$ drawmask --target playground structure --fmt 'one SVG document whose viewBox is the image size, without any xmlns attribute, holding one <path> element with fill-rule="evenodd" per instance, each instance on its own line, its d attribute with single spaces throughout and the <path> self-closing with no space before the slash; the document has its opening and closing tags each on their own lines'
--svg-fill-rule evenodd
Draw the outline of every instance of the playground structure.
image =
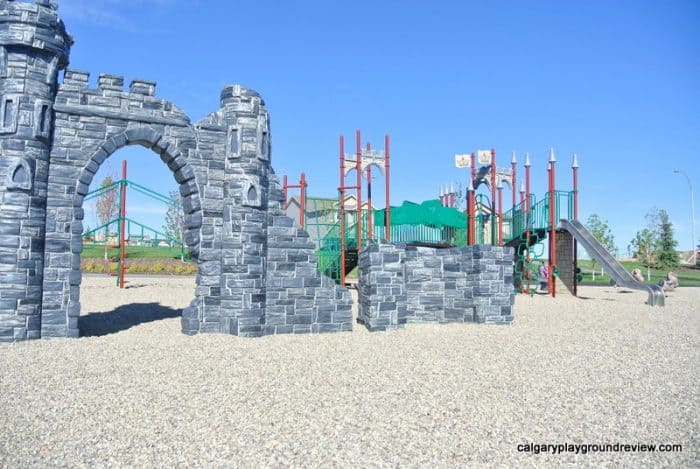
<svg viewBox="0 0 700 469">
<path fill-rule="evenodd" d="M 113 191 L 117 191 L 118 197 L 118 213 L 117 217 L 102 224 L 94 229 L 86 231 L 82 234 L 84 244 L 89 239 L 95 240 L 100 233 L 104 233 L 105 248 L 118 248 L 118 257 L 108 257 L 108 262 L 116 264 L 115 274 L 117 286 L 124 288 L 126 282 L 125 278 L 126 266 L 126 243 L 136 239 L 145 242 L 147 233 L 155 235 L 147 241 L 154 247 L 158 247 L 164 240 L 170 248 L 178 244 L 180 251 L 180 257 L 184 259 L 185 251 L 185 245 L 182 239 L 177 239 L 139 222 L 127 217 L 127 192 L 129 188 L 171 207 L 182 209 L 180 202 L 127 179 L 127 161 L 123 159 L 122 164 L 121 179 L 112 182 L 87 193 L 83 202 L 101 198 Z M 110 230 L 111 226 L 115 226 L 116 242 L 109 242 L 112 238 Z M 134 234 L 133 227 L 137 228 L 140 232 L 138 235 Z M 112 273 L 110 268 L 107 273 Z"/>
<path fill-rule="evenodd" d="M 185 222 L 184 241 L 198 268 L 193 301 L 182 311 L 182 332 L 189 335 L 215 332 L 250 337 L 270 334 L 335 332 L 352 330 L 352 301 L 349 291 L 321 273 L 332 273 L 343 284 L 352 261 L 347 254 L 357 252 L 371 240 L 447 247 L 464 243 L 475 244 L 477 224 L 489 225 L 492 244 L 513 242 L 528 249 L 533 239 L 549 234 L 551 267 L 571 264 L 564 256 L 556 256 L 561 239 L 556 230 L 577 238 L 622 285 L 622 275 L 605 255 L 582 225 L 555 226 L 562 205 L 554 188 L 554 158 L 550 158 L 550 193 L 538 202 L 529 195 L 508 214 L 495 206 L 495 151 L 491 163 L 491 198 L 479 205 L 474 190 L 476 180 L 470 180 L 468 220 L 463 226 L 435 225 L 431 204 L 411 204 L 405 212 L 422 213 L 419 222 L 389 204 L 389 138 L 385 138 L 383 160 L 386 179 L 386 208 L 377 212 L 362 203 L 362 173 L 371 159 L 369 148 L 365 159 L 357 132 L 356 159 L 346 158 L 341 138 L 339 217 L 317 247 L 283 210 L 284 193 L 272 167 L 269 116 L 261 95 L 236 83 L 222 89 L 218 108 L 196 123 L 172 102 L 156 96 L 156 82 L 134 78 L 126 91 L 123 76 L 101 73 L 93 86 L 88 72 L 67 69 L 73 40 L 57 12 L 57 3 L 46 0 L 31 2 L 0 0 L 0 42 L 1 88 L 7 91 L 0 107 L 0 147 L 4 150 L 0 171 L 0 217 L 3 281 L 0 303 L 0 341 L 79 336 L 80 294 L 84 212 L 83 205 L 92 181 L 104 161 L 122 147 L 138 144 L 153 151 L 170 170 L 179 186 Z M 643 284 L 629 284 L 650 291 L 650 304 L 662 304 L 664 295 Z M 356 188 L 355 211 L 345 211 L 345 192 Z M 345 186 L 347 165 L 357 171 L 357 186 Z M 546 279 L 555 295 L 554 267 Z M 479 222 L 476 208 L 490 206 Z M 319 251 L 327 253 L 326 260 L 314 253 Z M 495 241 L 497 227 L 504 234 Z"/>
<path fill-rule="evenodd" d="M 384 242 L 404 243 L 411 246 L 446 248 L 487 244 L 514 248 L 514 288 L 519 292 L 533 295 L 539 291 L 555 296 L 564 292 L 575 296 L 582 276 L 577 264 L 579 243 L 607 271 L 618 285 L 648 291 L 648 305 L 663 305 L 664 297 L 660 287 L 635 280 L 578 220 L 578 160 L 575 154 L 572 161 L 572 190 L 556 190 L 556 157 L 551 149 L 547 166 L 548 190 L 539 200 L 531 190 L 531 164 L 529 154 L 525 155 L 524 178 L 517 196 L 517 160 L 514 153 L 508 169 L 496 167 L 496 150 L 482 150 L 466 155 L 456 155 L 457 167 L 470 169 L 465 212 L 456 209 L 456 192 L 452 189 L 440 190 L 440 199 L 417 204 L 408 202 L 399 207 L 390 207 L 388 152 L 385 163 L 386 189 L 386 204 L 385 209 L 361 208 L 362 192 L 362 175 L 366 168 L 359 129 L 356 134 L 356 155 L 354 161 L 345 154 L 343 136 L 340 141 L 340 183 L 338 200 L 306 197 L 304 185 L 303 203 L 299 208 L 306 229 L 317 246 L 318 266 L 321 272 L 330 276 L 342 285 L 346 284 L 346 275 L 357 266 L 358 252 L 369 243 Z M 345 210 L 346 195 L 349 190 L 355 191 L 356 204 L 353 211 Z M 505 211 L 503 200 L 504 185 L 511 189 L 511 208 Z M 354 169 L 357 177 L 355 185 L 345 185 L 346 176 Z M 367 170 L 367 197 L 371 202 L 371 178 Z"/>
<path fill-rule="evenodd" d="M 320 272 L 327 275 L 344 285 L 346 276 L 357 264 L 357 254 L 368 241 L 378 239 L 392 240 L 393 230 L 386 231 L 386 221 L 391 219 L 391 212 L 386 209 L 378 211 L 373 209 L 372 192 L 373 166 L 383 173 L 385 180 L 385 198 L 386 208 L 390 207 L 390 136 L 384 135 L 384 150 L 375 150 L 368 142 L 363 148 L 361 131 L 357 130 L 355 136 L 355 154 L 346 154 L 344 136 L 339 137 L 339 167 L 340 181 L 337 199 L 313 197 L 308 197 L 306 193 L 308 185 L 303 172 L 298 185 L 289 185 L 287 177 L 283 177 L 284 204 L 287 214 L 308 231 L 317 248 L 318 267 Z M 288 200 L 288 188 L 300 188 L 301 192 L 299 199 Z M 346 181 L 351 171 L 355 171 L 355 184 L 347 185 Z M 363 176 L 366 181 L 366 199 L 363 203 Z"/>
</svg>

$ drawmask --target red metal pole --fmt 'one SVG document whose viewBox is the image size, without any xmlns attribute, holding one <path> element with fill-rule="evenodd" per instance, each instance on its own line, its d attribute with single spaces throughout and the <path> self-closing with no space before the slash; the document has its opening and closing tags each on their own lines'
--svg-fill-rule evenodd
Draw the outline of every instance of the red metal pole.
<svg viewBox="0 0 700 469">
<path fill-rule="evenodd" d="M 385 135 L 385 189 L 386 193 L 385 224 L 385 237 L 387 241 L 391 241 L 390 220 L 390 139 L 389 135 Z"/>
<path fill-rule="evenodd" d="M 357 184 L 357 246 L 358 254 L 362 247 L 362 188 L 361 184 L 362 174 L 362 163 L 361 134 L 359 128 L 356 132 L 356 162 Z"/>
<path fill-rule="evenodd" d="M 574 154 L 572 166 L 573 176 L 573 218 L 578 221 L 578 165 L 577 156 Z"/>
<path fill-rule="evenodd" d="M 345 145 L 344 142 L 344 136 L 340 135 L 339 149 L 340 161 L 340 184 L 339 189 L 340 221 L 340 232 L 339 236 L 340 240 L 340 284 L 344 286 L 345 284 L 345 217 L 344 202 L 345 196 L 344 181 L 345 177 L 344 170 L 345 163 L 344 150 Z"/>
<path fill-rule="evenodd" d="M 475 153 L 473 152 L 472 151 L 470 160 L 471 172 L 471 177 L 472 183 L 476 182 L 474 180 L 476 175 L 475 162 Z"/>
<path fill-rule="evenodd" d="M 306 190 L 307 184 L 304 171 L 303 173 L 302 171 L 300 181 L 300 189 L 301 195 L 300 193 L 301 202 L 300 225 L 303 230 L 305 227 L 305 220 L 306 198 Z"/>
<path fill-rule="evenodd" d="M 371 166 L 368 165 L 366 169 L 367 185 L 367 190 L 368 198 L 367 196 L 368 212 L 368 216 L 367 220 L 368 226 L 368 239 L 373 239 L 373 225 L 372 194 L 372 177 Z"/>
<path fill-rule="evenodd" d="M 531 208 L 530 187 L 530 167 L 531 165 L 528 152 L 526 153 L 525 162 L 524 167 L 525 165 L 525 208 L 526 240 L 529 251 L 530 245 L 529 246 L 530 237 L 531 220 L 530 213 Z"/>
<path fill-rule="evenodd" d="M 121 201 L 122 199 L 120 214 L 120 273 L 119 271 L 120 278 L 119 282 L 120 284 L 120 288 L 124 288 L 125 281 L 124 277 L 125 271 L 125 247 L 126 239 L 125 241 L 126 209 L 126 191 L 127 169 L 127 161 L 123 159 L 122 166 L 121 196 Z"/>
<path fill-rule="evenodd" d="M 572 165 L 573 177 L 573 218 L 578 221 L 578 163 L 576 155 L 574 154 Z M 577 292 L 578 282 L 576 273 L 578 268 L 577 255 L 577 241 L 574 237 L 573 244 L 573 260 L 574 278 L 573 282 L 574 290 L 574 296 L 577 296 Z"/>
<path fill-rule="evenodd" d="M 491 220 L 491 243 L 492 245 L 496 244 L 497 237 L 496 210 L 496 174 L 495 149 L 491 149 L 491 205 L 491 213 L 492 215 Z"/>
<path fill-rule="evenodd" d="M 472 247 L 475 243 L 475 197 L 473 183 L 470 182 L 468 189 L 468 244 Z"/>
<path fill-rule="evenodd" d="M 516 178 L 517 170 L 517 162 L 515 152 L 513 152 L 511 163 L 512 175 L 511 187 L 512 191 L 512 200 L 513 212 L 514 214 L 516 204 L 517 182 L 517 176 Z"/>
<path fill-rule="evenodd" d="M 502 210 L 503 205 L 502 194 L 503 188 L 501 184 L 497 187 L 498 195 L 498 245 L 503 247 L 503 225 L 502 221 L 503 215 L 503 208 Z"/>
<path fill-rule="evenodd" d="M 287 200 L 288 192 L 287 194 L 288 188 L 288 179 L 287 175 L 283 175 L 283 194 L 284 198 L 283 209 L 285 209 L 286 211 L 287 205 Z"/>
<path fill-rule="evenodd" d="M 554 270 L 556 263 L 556 236 L 555 213 L 555 204 L 556 200 L 555 193 L 555 160 L 553 151 L 551 149 L 549 163 L 549 177 L 550 185 L 549 198 L 550 234 L 550 267 L 549 271 L 550 283 L 550 290 L 552 297 L 556 297 Z"/>
</svg>

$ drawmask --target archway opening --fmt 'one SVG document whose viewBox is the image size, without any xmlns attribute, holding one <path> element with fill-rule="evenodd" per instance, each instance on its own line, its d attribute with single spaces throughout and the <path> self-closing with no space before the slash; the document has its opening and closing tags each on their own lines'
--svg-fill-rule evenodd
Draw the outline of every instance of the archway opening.
<svg viewBox="0 0 700 469">
<path fill-rule="evenodd" d="M 197 266 L 195 248 L 184 239 L 188 230 L 180 185 L 171 168 L 162 163 L 169 158 L 139 144 L 128 144 L 108 155 L 99 165 L 82 204 L 84 212 L 80 271 L 82 275 L 80 298 L 81 311 L 78 323 L 80 336 L 98 336 L 130 330 L 125 333 L 153 332 L 160 329 L 166 329 L 173 334 L 179 333 L 182 309 L 188 306 L 194 295 Z"/>
</svg>

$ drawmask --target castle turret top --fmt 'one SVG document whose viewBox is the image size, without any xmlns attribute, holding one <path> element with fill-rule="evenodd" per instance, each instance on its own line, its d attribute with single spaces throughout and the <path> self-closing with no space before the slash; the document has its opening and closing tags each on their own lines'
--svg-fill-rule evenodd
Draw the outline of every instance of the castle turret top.
<svg viewBox="0 0 700 469">
<path fill-rule="evenodd" d="M 48 0 L 37 0 L 34 2 L 38 5 L 47 7 L 53 10 L 57 10 L 58 9 L 58 5 L 56 1 Z M 6 0 L 6 2 L 15 2 L 15 0 Z M 4 2 L 0 2 L 1 3 L 6 3 Z M 25 2 L 23 3 L 27 3 L 29 2 Z"/>
<path fill-rule="evenodd" d="M 243 101 L 249 101 L 253 98 L 257 98 L 263 104 L 260 94 L 254 90 L 238 84 L 225 85 L 221 93 L 221 105 L 222 107 L 228 104 Z"/>
<path fill-rule="evenodd" d="M 72 36 L 67 32 L 64 24 L 57 14 L 58 4 L 50 0 L 37 0 L 33 3 L 10 0 L 0 0 L 0 10 L 4 20 L 0 25 L 0 46 L 22 46 L 47 51 L 57 56 L 59 60 L 59 68 L 64 68 L 68 63 L 70 48 L 74 42 Z"/>
</svg>

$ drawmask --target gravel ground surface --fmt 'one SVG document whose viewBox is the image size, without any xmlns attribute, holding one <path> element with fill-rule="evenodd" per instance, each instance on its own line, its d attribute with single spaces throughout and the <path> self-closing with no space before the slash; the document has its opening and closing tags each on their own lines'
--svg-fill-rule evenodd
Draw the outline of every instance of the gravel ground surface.
<svg viewBox="0 0 700 469">
<path fill-rule="evenodd" d="M 595 466 L 699 466 L 700 404 L 698 394 L 700 348 L 700 289 L 682 288 L 668 296 L 666 308 L 649 308 L 643 304 L 647 294 L 604 287 L 583 287 L 580 292 L 585 299 L 518 296 L 513 326 L 457 325 L 414 325 L 400 331 L 371 334 L 358 325 L 353 333 L 296 336 L 288 335 L 249 339 L 220 335 L 185 336 L 180 333 L 179 310 L 190 301 L 194 287 L 193 278 L 133 278 L 124 291 L 113 287 L 113 279 L 90 277 L 83 281 L 82 339 L 0 344 L 0 466 L 222 466 L 243 465 L 344 466 L 444 466 L 463 465 L 546 466 L 568 464 Z M 669 443 L 683 445 L 682 452 L 558 454 L 519 453 L 518 444 Z"/>
</svg>

